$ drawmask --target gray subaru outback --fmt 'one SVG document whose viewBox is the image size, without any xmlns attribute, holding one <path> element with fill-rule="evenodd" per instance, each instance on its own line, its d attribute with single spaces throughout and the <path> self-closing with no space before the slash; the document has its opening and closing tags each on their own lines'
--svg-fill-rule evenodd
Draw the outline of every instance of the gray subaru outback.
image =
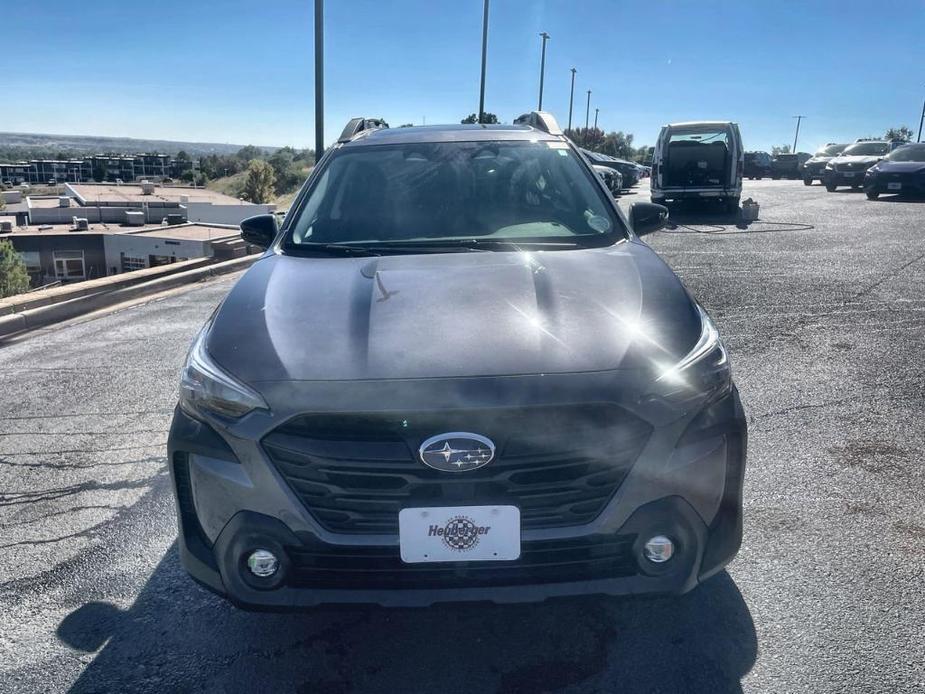
<svg viewBox="0 0 925 694">
<path fill-rule="evenodd" d="M 445 601 L 529 601 L 570 594 L 684 593 L 723 568 L 741 546 L 746 424 L 726 353 L 713 323 L 671 270 L 639 237 L 664 226 L 668 211 L 659 205 L 636 203 L 625 217 L 589 163 L 545 112 L 532 112 L 507 125 L 436 126 L 389 129 L 381 120 L 353 119 L 315 168 L 279 229 L 275 216 L 257 216 L 241 223 L 244 240 L 267 249 L 225 298 L 192 343 L 167 446 L 178 511 L 181 560 L 193 578 L 245 608 L 290 609 L 337 601 L 420 606 Z"/>
</svg>

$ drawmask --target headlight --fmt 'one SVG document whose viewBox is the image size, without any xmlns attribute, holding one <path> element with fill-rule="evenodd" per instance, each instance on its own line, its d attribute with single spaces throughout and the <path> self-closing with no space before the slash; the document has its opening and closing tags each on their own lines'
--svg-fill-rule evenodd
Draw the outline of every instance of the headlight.
<svg viewBox="0 0 925 694">
<path fill-rule="evenodd" d="M 828 162 L 825 167 L 827 171 L 828 170 L 834 170 L 835 166 L 834 163 Z"/>
<path fill-rule="evenodd" d="M 211 359 L 206 349 L 206 342 L 211 326 L 211 321 L 204 326 L 195 339 L 190 349 L 181 377 L 179 402 L 182 409 L 193 416 L 202 410 L 228 417 L 238 418 L 256 409 L 269 409 L 262 397 L 257 393 L 225 372 Z"/>
<path fill-rule="evenodd" d="M 701 322 L 701 333 L 698 340 L 691 350 L 677 363 L 663 368 L 656 379 L 657 388 L 661 396 L 676 401 L 680 401 L 712 394 L 728 388 L 731 383 L 731 371 L 726 352 L 714 323 L 698 304 L 697 309 Z"/>
</svg>

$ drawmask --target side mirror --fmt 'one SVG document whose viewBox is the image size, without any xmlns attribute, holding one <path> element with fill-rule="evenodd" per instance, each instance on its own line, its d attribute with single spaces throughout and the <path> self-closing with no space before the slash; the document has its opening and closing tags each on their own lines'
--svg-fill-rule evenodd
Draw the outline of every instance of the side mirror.
<svg viewBox="0 0 925 694">
<path fill-rule="evenodd" d="M 660 230 L 666 226 L 669 215 L 668 208 L 663 205 L 651 203 L 638 202 L 631 205 L 630 209 L 629 220 L 634 232 L 638 236 L 642 236 Z"/>
<path fill-rule="evenodd" d="M 261 214 L 244 219 L 240 224 L 241 234 L 242 239 L 248 243 L 264 249 L 270 246 L 278 233 L 278 228 L 276 216 L 272 214 Z"/>
</svg>

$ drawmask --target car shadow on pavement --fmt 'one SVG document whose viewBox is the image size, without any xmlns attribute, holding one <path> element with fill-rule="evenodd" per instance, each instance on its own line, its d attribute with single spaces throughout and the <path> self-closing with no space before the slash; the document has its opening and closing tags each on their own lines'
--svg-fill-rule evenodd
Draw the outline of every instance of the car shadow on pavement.
<svg viewBox="0 0 925 694">
<path fill-rule="evenodd" d="M 128 610 L 106 602 L 87 602 L 62 619 L 56 634 L 71 649 L 96 655 L 72 687 L 72 692 L 135 691 L 415 692 L 625 692 L 678 691 L 739 692 L 741 679 L 754 666 L 758 640 L 749 611 L 734 581 L 724 571 L 682 598 L 617 599 L 595 596 L 517 605 L 469 604 L 441 605 L 423 609 L 389 609 L 361 606 L 330 606 L 293 614 L 252 613 L 239 610 L 193 583 L 180 567 L 174 543 Z"/>
</svg>

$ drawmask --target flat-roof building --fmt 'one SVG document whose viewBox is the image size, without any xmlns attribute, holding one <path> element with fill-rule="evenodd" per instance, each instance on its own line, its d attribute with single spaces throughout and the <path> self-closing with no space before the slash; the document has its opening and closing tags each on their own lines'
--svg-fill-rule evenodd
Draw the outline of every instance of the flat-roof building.
<svg viewBox="0 0 925 694">
<path fill-rule="evenodd" d="M 179 225 L 133 228 L 97 223 L 84 225 L 80 223 L 17 227 L 0 237 L 9 239 L 26 264 L 33 288 L 56 282 L 76 282 L 201 257 L 231 258 L 246 254 L 247 248 L 239 236 L 239 229 L 235 226 L 188 223 Z"/>
</svg>

